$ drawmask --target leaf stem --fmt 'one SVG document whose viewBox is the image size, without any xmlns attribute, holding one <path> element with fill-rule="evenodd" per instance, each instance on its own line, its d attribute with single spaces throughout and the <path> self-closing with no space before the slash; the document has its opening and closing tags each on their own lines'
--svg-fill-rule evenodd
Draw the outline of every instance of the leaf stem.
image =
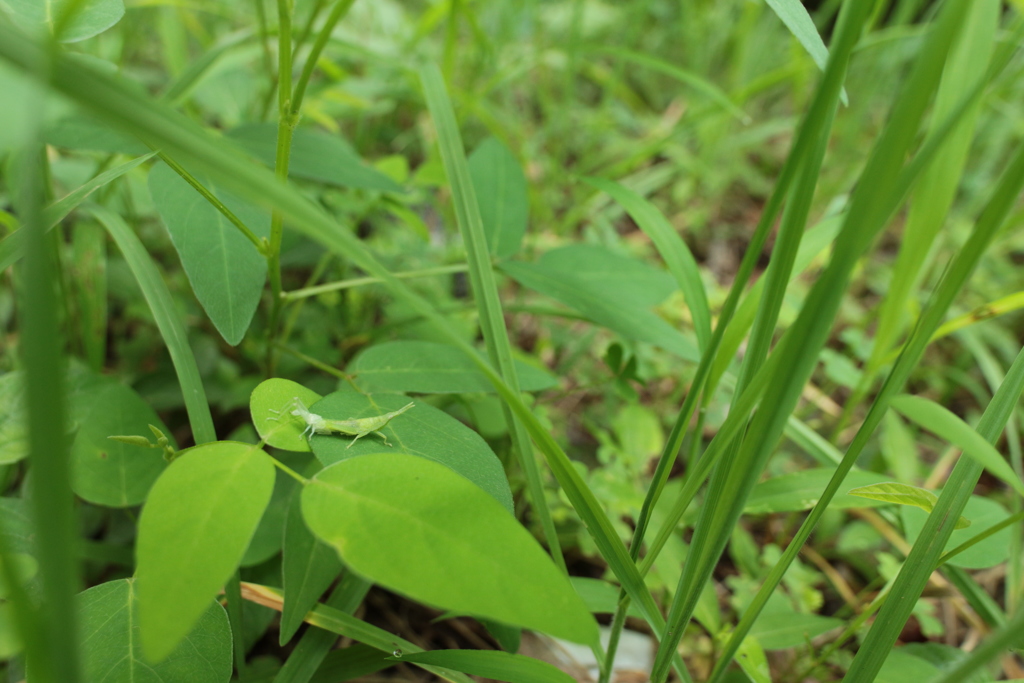
<svg viewBox="0 0 1024 683">
<path fill-rule="evenodd" d="M 296 472 L 275 458 L 271 457 L 271 459 L 276 467 L 303 485 L 309 484 L 309 480 Z"/>
<path fill-rule="evenodd" d="M 281 298 L 285 300 L 295 300 L 314 296 L 332 291 L 337 291 L 372 284 L 384 282 L 378 277 L 359 277 L 333 282 L 281 293 Z M 455 273 L 468 272 L 468 264 L 453 264 L 451 265 L 394 273 L 395 278 L 410 279 Z"/>
<path fill-rule="evenodd" d="M 200 194 L 249 240 L 257 249 L 261 255 L 266 256 L 268 252 L 268 245 L 267 240 L 257 236 L 218 198 L 183 167 L 163 152 L 157 151 L 157 156 Z"/>
<path fill-rule="evenodd" d="M 318 34 L 304 65 L 294 90 L 291 108 L 292 113 L 297 116 L 301 106 L 310 78 L 318 60 L 330 38 L 337 23 L 345 16 L 355 0 L 338 0 L 334 6 L 324 25 Z"/>
</svg>

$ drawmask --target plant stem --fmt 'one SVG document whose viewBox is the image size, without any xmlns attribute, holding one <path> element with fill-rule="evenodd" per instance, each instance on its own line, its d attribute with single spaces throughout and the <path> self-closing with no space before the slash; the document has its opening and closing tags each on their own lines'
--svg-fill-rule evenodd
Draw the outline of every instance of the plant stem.
<svg viewBox="0 0 1024 683">
<path fill-rule="evenodd" d="M 298 116 L 293 116 L 291 102 L 292 76 L 291 17 L 292 6 L 290 0 L 277 0 L 279 21 L 278 36 L 278 125 L 275 161 L 275 174 L 280 182 L 287 183 L 292 137 Z M 281 277 L 280 254 L 283 231 L 283 215 L 275 209 L 272 213 L 270 242 L 267 257 L 269 279 L 272 293 L 266 354 L 267 376 L 274 376 L 276 362 L 274 340 L 278 331 L 281 307 Z"/>
<path fill-rule="evenodd" d="M 281 293 L 281 298 L 285 300 L 295 300 L 313 296 L 332 291 L 337 291 L 382 282 L 381 278 L 371 277 L 360 277 L 300 289 Z M 453 264 L 451 265 L 394 273 L 396 278 L 410 279 L 455 273 L 467 272 L 469 264 Z"/>
<path fill-rule="evenodd" d="M 319 57 L 329 40 L 334 28 L 349 10 L 355 0 L 338 0 L 334 6 L 324 25 L 318 34 L 304 65 L 295 87 L 292 99 L 292 112 L 297 118 L 310 79 Z"/>
</svg>

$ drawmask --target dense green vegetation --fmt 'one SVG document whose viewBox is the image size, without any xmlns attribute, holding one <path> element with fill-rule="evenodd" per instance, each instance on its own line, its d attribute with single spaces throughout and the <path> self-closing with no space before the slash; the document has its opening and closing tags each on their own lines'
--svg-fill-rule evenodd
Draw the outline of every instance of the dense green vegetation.
<svg viewBox="0 0 1024 683">
<path fill-rule="evenodd" d="M 527 2 L 296 0 L 190 3 L 107 0 L 0 0 L 0 659 L 9 681 L 216 683 L 368 680 L 539 681 L 616 680 L 642 633 L 653 654 L 639 672 L 653 681 L 976 681 L 1024 679 L 1024 498 L 1021 231 L 1024 6 L 992 0 L 828 0 L 807 10 L 797 0 L 572 0 Z M 537 647 L 580 644 L 572 676 Z"/>
</svg>

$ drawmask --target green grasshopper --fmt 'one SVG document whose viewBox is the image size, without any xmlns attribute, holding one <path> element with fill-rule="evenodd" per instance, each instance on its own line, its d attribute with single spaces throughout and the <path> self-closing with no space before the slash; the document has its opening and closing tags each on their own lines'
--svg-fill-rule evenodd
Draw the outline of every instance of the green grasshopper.
<svg viewBox="0 0 1024 683">
<path fill-rule="evenodd" d="M 326 434 L 336 433 L 356 436 L 346 448 L 351 448 L 359 438 L 372 434 L 380 435 L 386 446 L 391 446 L 386 437 L 381 431 L 391 420 L 412 408 L 415 404 L 411 402 L 398 410 L 374 417 L 339 420 L 325 418 L 317 414 L 310 412 L 299 398 L 295 397 L 290 404 L 280 411 L 270 411 L 279 414 L 286 412 L 303 420 L 306 426 L 301 435 Z M 280 419 L 267 417 L 268 421 Z"/>
</svg>

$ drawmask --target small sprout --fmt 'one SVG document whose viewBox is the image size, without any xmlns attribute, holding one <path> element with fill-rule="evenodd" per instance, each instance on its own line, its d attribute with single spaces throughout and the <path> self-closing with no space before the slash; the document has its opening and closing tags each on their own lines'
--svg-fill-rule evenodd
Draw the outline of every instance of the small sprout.
<svg viewBox="0 0 1024 683">
<path fill-rule="evenodd" d="M 108 436 L 108 439 L 114 440 L 125 444 L 143 448 L 159 449 L 163 450 L 163 457 L 169 464 L 177 457 L 177 453 L 172 446 L 170 441 L 162 431 L 153 425 L 147 425 L 156 438 L 156 444 L 145 437 L 134 435 L 118 435 Z"/>
<path fill-rule="evenodd" d="M 108 436 L 108 439 L 114 440 L 125 444 L 139 447 L 148 448 L 154 447 L 152 443 L 147 438 L 140 436 L 134 436 L 130 435 L 124 436 L 117 435 L 113 436 Z"/>
</svg>

